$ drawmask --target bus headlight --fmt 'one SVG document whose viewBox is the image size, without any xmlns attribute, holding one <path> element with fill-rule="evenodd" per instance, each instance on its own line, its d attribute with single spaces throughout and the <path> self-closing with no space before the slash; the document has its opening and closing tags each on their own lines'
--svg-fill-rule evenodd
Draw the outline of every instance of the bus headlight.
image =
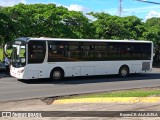
<svg viewBox="0 0 160 120">
<path fill-rule="evenodd" d="M 24 72 L 24 69 L 20 69 L 22 70 L 19 70 L 16 72 L 20 73 Z"/>
</svg>

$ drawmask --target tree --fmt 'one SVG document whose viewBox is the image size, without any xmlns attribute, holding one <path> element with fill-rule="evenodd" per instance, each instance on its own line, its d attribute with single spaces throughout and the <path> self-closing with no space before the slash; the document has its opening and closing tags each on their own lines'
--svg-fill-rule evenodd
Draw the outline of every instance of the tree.
<svg viewBox="0 0 160 120">
<path fill-rule="evenodd" d="M 154 64 L 159 64 L 160 62 L 160 18 L 150 18 L 152 19 L 148 19 L 146 22 L 146 29 L 144 33 L 143 32 L 143 37 L 144 37 L 149 40 L 154 42 L 155 52 L 154 50 L 155 54 L 154 57 L 153 61 L 154 59 Z"/>
<path fill-rule="evenodd" d="M 103 13 L 95 13 L 91 12 L 90 15 L 94 16 L 96 20 L 94 21 L 93 22 L 94 25 L 96 29 L 96 36 L 97 38 L 110 39 L 137 39 L 141 37 L 141 33 L 143 29 L 143 24 L 140 19 L 134 16 L 125 17 L 113 16 L 110 15 L 102 12 Z"/>
<path fill-rule="evenodd" d="M 65 38 L 93 38 L 94 36 L 94 32 L 93 25 L 90 21 L 86 16 L 84 16 L 82 12 L 70 11 L 66 8 L 62 6 L 57 6 L 54 4 L 35 4 L 27 5 L 23 4 L 19 4 L 12 7 L 4 7 L 1 9 L 3 13 L 4 18 L 7 22 L 7 25 L 6 25 L 2 23 L 4 25 L 7 32 L 1 31 L 5 33 L 9 32 L 10 33 L 8 36 L 12 35 L 10 34 L 12 33 L 13 34 L 13 38 L 18 37 L 28 36 L 35 37 L 39 37 L 43 36 L 44 37 Z M 8 29 L 8 23 L 11 26 L 14 26 L 14 33 L 10 26 Z M 8 35 L 6 35 L 2 34 L 1 35 L 3 38 Z M 5 20 L 0 20 L 3 21 Z"/>
<path fill-rule="evenodd" d="M 159 42 L 160 36 L 160 18 L 152 18 L 147 20 L 145 25 L 145 29 L 142 35 L 145 39 L 152 41 L 156 44 L 160 43 Z"/>
<path fill-rule="evenodd" d="M 2 10 L 3 9 L 1 6 L 0 11 L 0 19 L 1 17 L 0 22 L 0 29 L 1 27 L 0 32 L 0 40 L 1 38 L 0 44 L 2 45 L 6 43 L 7 42 L 11 41 L 14 35 L 15 31 L 15 26 L 13 25 L 15 25 L 13 20 L 5 14 Z"/>
</svg>

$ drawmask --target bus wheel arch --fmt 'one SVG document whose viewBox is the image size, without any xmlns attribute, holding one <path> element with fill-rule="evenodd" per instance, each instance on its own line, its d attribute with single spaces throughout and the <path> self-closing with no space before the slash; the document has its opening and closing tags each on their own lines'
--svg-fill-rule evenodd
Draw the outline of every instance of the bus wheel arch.
<svg viewBox="0 0 160 120">
<path fill-rule="evenodd" d="M 52 69 L 50 75 L 50 79 L 53 80 L 59 80 L 63 78 L 64 76 L 64 70 L 60 67 L 56 67 Z"/>
<path fill-rule="evenodd" d="M 122 65 L 119 69 L 119 76 L 122 77 L 127 77 L 129 75 L 130 71 L 129 67 L 127 66 L 129 65 Z"/>
</svg>

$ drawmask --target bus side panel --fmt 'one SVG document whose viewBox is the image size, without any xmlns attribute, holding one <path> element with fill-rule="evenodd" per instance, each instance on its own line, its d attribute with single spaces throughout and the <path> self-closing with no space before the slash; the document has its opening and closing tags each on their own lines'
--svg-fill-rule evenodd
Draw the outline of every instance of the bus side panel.
<svg viewBox="0 0 160 120">
<path fill-rule="evenodd" d="M 61 67 L 64 71 L 64 73 L 65 77 L 80 76 L 86 76 L 97 75 L 101 75 L 118 74 L 119 72 L 119 70 L 122 65 L 126 65 L 129 67 L 130 73 L 141 73 L 149 71 L 151 71 L 152 68 L 148 69 L 150 70 L 142 71 L 142 63 L 145 62 L 151 62 L 149 61 L 142 61 L 138 60 L 140 61 L 103 61 L 79 62 L 57 62 L 38 64 L 29 64 L 25 66 L 25 70 L 24 73 L 23 78 L 28 79 L 45 78 L 49 78 L 50 76 L 50 74 L 53 68 L 57 67 Z M 31 73 L 33 74 L 30 74 Z"/>
</svg>

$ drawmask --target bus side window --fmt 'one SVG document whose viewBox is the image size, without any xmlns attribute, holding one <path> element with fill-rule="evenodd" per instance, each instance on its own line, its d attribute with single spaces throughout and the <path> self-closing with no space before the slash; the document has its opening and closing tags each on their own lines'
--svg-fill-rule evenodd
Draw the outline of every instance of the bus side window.
<svg viewBox="0 0 160 120">
<path fill-rule="evenodd" d="M 52 41 L 48 41 L 48 49 L 49 47 L 48 51 L 49 49 L 48 54 L 48 62 L 57 62 L 66 61 L 67 55 L 66 56 L 67 50 L 66 52 L 67 49 L 66 42 L 62 42 Z"/>
<path fill-rule="evenodd" d="M 43 63 L 45 57 L 46 49 L 45 41 L 29 41 L 28 46 L 28 63 Z"/>
<path fill-rule="evenodd" d="M 142 59 L 146 60 L 144 59 L 149 60 L 151 59 L 151 44 L 146 44 L 148 43 L 142 45 Z"/>
</svg>

